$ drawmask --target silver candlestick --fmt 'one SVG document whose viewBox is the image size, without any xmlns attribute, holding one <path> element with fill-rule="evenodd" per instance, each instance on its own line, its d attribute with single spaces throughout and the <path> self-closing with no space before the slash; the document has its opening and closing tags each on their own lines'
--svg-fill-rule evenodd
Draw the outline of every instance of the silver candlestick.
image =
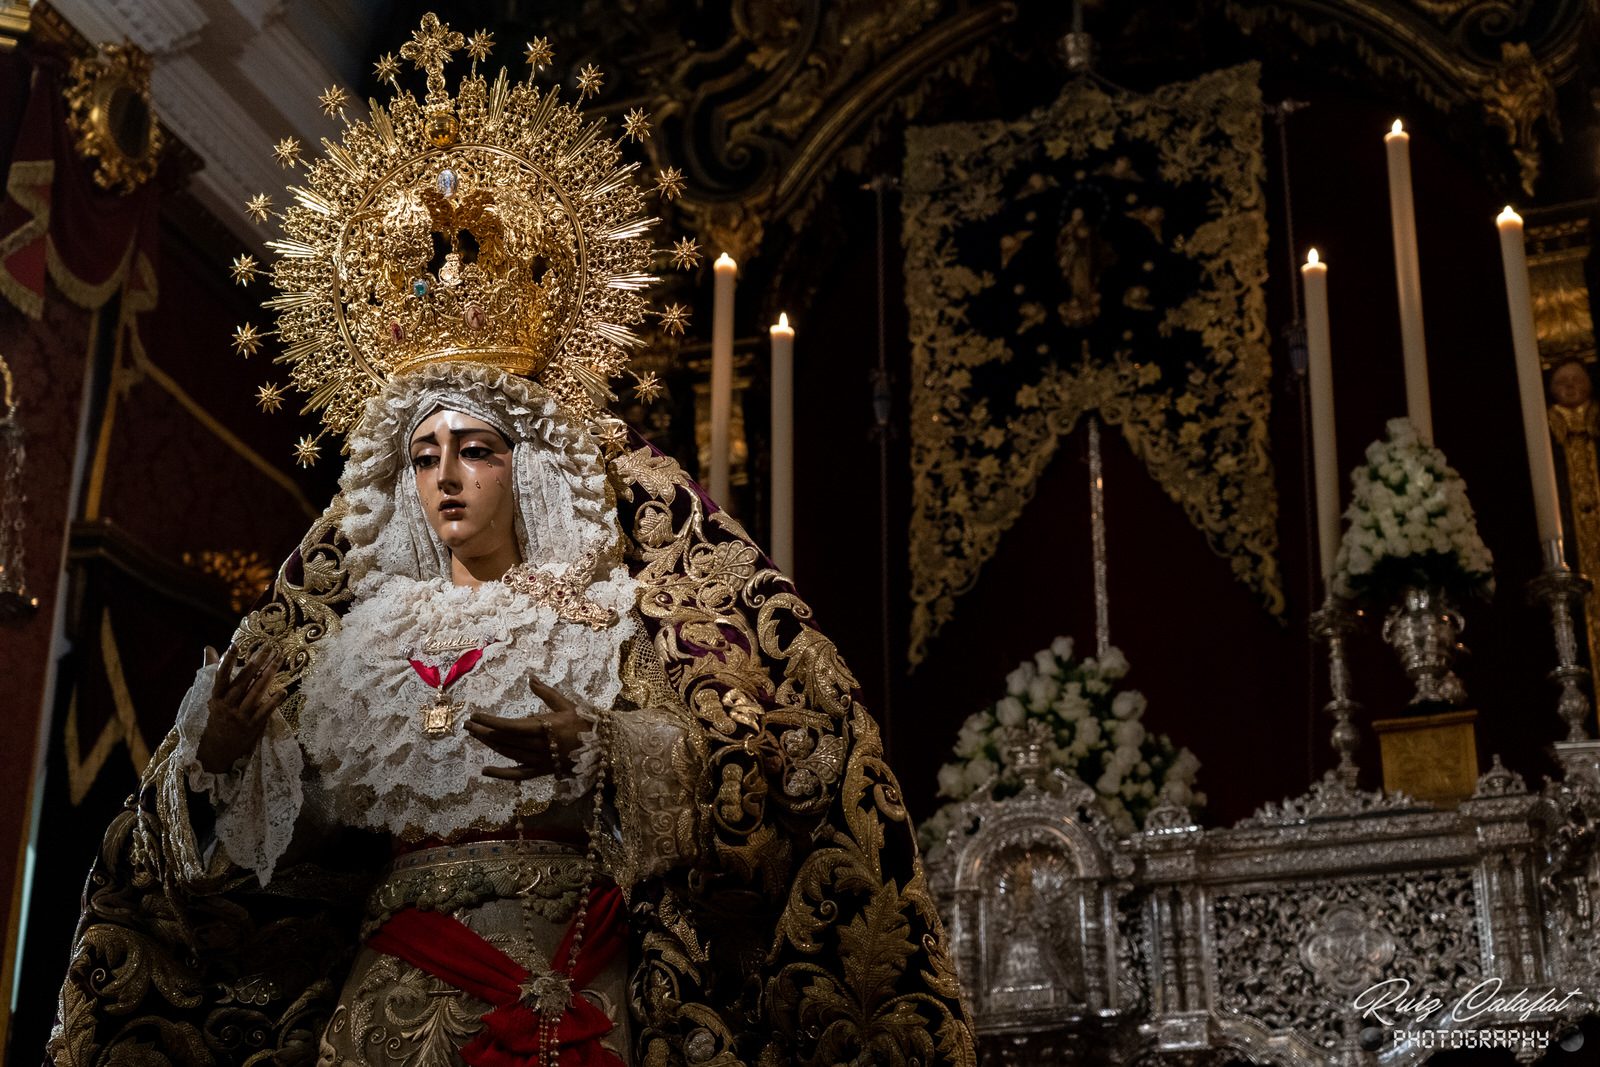
<svg viewBox="0 0 1600 1067">
<path fill-rule="evenodd" d="M 1354 756 L 1359 744 L 1359 734 L 1353 722 L 1353 714 L 1361 706 L 1350 696 L 1351 682 L 1344 646 L 1346 637 L 1356 629 L 1356 614 L 1349 602 L 1330 593 L 1321 608 L 1311 614 L 1310 629 L 1313 636 L 1326 642 L 1329 656 L 1329 678 L 1332 697 L 1324 708 L 1335 720 L 1331 738 L 1332 747 L 1339 753 L 1339 763 L 1333 774 L 1341 784 L 1352 790 L 1356 787 L 1358 771 Z"/>
<path fill-rule="evenodd" d="M 1547 676 L 1561 687 L 1557 711 L 1568 726 L 1567 742 L 1580 742 L 1587 739 L 1585 723 L 1591 712 L 1591 703 L 1583 688 L 1591 673 L 1578 662 L 1577 640 L 1574 623 L 1574 607 L 1581 611 L 1584 600 L 1592 588 L 1592 582 L 1582 574 L 1571 569 L 1565 561 L 1562 540 L 1558 537 L 1544 543 L 1544 572 L 1529 584 L 1531 598 L 1544 602 L 1549 608 L 1559 665 Z"/>
</svg>

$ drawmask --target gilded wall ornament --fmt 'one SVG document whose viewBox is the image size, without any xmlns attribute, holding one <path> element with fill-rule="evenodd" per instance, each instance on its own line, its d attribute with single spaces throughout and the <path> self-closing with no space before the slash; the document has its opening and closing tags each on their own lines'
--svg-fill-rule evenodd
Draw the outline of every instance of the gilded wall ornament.
<svg viewBox="0 0 1600 1067">
<path fill-rule="evenodd" d="M 132 44 L 102 44 L 96 54 L 73 59 L 64 95 L 68 107 L 67 124 L 73 133 L 79 157 L 97 163 L 93 178 L 99 187 L 127 194 L 139 188 L 155 174 L 165 139 L 151 105 L 149 56 Z"/>
<path fill-rule="evenodd" d="M 25 460 L 25 445 L 21 426 L 17 413 L 17 400 L 13 375 L 4 357 L 0 356 L 0 446 L 0 467 L 4 472 L 0 477 L 0 618 L 13 617 L 30 613 L 38 607 L 39 599 L 28 590 L 25 574 L 23 506 L 25 502 L 23 490 L 23 471 Z"/>
</svg>

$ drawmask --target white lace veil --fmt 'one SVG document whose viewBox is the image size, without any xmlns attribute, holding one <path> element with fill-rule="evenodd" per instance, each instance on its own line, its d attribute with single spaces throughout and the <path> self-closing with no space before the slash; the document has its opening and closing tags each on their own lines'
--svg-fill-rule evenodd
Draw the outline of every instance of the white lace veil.
<svg viewBox="0 0 1600 1067">
<path fill-rule="evenodd" d="M 605 465 L 595 436 L 569 420 L 540 386 L 526 379 L 473 363 L 441 363 L 392 379 L 380 394 L 368 402 L 363 418 L 349 438 L 349 455 L 340 483 L 348 514 L 340 525 L 350 543 L 346 562 L 357 597 L 391 574 L 426 580 L 449 575 L 451 556 L 423 515 L 409 458 L 410 437 L 422 420 L 440 409 L 457 410 L 493 425 L 511 442 L 516 536 L 522 560 L 541 570 L 562 573 L 589 552 L 610 563 L 621 540 L 620 526 L 608 496 Z"/>
</svg>

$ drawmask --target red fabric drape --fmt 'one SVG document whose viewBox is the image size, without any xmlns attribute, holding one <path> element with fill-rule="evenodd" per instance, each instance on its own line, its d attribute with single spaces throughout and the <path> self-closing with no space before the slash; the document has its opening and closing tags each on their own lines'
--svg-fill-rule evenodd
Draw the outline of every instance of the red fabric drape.
<svg viewBox="0 0 1600 1067">
<path fill-rule="evenodd" d="M 97 308 L 126 283 L 125 299 L 138 311 L 154 305 L 154 263 L 159 242 L 158 223 L 159 193 L 153 181 L 126 195 L 98 188 L 93 179 L 95 163 L 78 158 L 66 119 L 62 70 L 54 60 L 41 57 L 34 66 L 24 116 L 11 152 L 4 199 L 0 204 L 0 293 L 35 319 L 42 314 L 47 271 L 70 301 L 87 308 Z"/>
<path fill-rule="evenodd" d="M 465 1062 L 473 1067 L 557 1067 L 540 1064 L 539 1014 L 522 1001 L 521 987 L 531 973 L 458 920 L 442 914 L 410 908 L 394 914 L 366 944 L 374 950 L 397 957 L 419 969 L 495 1006 L 483 1019 L 483 1030 L 459 1052 Z M 570 973 L 566 970 L 575 929 L 570 925 L 552 959 L 555 972 L 570 975 L 574 996 L 558 1024 L 559 1067 L 625 1067 L 622 1060 L 601 1045 L 600 1039 L 614 1027 L 604 1012 L 577 992 L 593 980 L 627 943 L 622 894 L 615 885 L 593 889 L 588 903 L 585 936 L 578 959 Z"/>
</svg>

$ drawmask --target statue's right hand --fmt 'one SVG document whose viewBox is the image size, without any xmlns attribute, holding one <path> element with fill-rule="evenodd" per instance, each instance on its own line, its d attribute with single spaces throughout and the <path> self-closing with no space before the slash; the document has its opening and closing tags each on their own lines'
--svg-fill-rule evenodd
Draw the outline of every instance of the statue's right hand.
<svg viewBox="0 0 1600 1067">
<path fill-rule="evenodd" d="M 242 664 L 236 664 L 235 648 L 230 647 L 218 666 L 208 704 L 208 721 L 198 747 L 198 757 L 201 767 L 209 773 L 222 774 L 230 770 L 239 759 L 253 750 L 266 727 L 271 714 L 287 697 L 284 689 L 269 695 L 269 685 L 286 659 L 272 644 L 263 644 Z M 206 648 L 206 664 L 217 662 L 215 649 Z"/>
</svg>

